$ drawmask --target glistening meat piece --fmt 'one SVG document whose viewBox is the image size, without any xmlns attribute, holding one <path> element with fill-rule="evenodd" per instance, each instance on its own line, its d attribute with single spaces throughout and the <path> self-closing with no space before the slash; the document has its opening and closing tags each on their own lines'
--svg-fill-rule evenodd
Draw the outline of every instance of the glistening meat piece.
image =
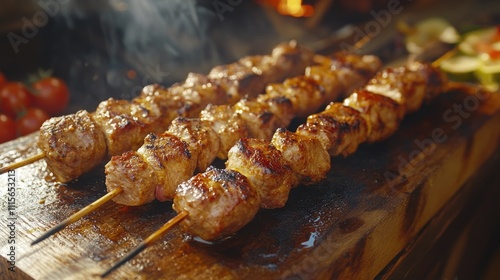
<svg viewBox="0 0 500 280">
<path fill-rule="evenodd" d="M 118 156 L 112 157 L 111 161 L 107 163 L 105 170 L 106 174 L 106 181 L 107 191 L 110 192 L 115 189 L 120 188 L 124 190 L 121 195 L 115 198 L 116 203 L 132 206 L 138 206 L 153 201 L 155 198 L 155 190 L 158 183 L 158 178 L 155 168 L 144 160 L 143 156 L 135 151 L 130 151 Z M 136 187 L 138 183 L 142 186 L 140 188 Z"/>
<path fill-rule="evenodd" d="M 38 141 L 38 146 L 45 151 L 46 160 L 48 168 L 52 171 L 58 181 L 63 182 L 67 182 L 79 175 L 92 169 L 95 165 L 95 161 L 100 161 L 104 159 L 106 155 L 106 141 L 103 133 L 96 124 L 89 112 L 82 110 L 74 114 L 52 118 L 47 121 L 41 126 Z"/>
<path fill-rule="evenodd" d="M 272 112 L 279 120 L 278 127 L 284 127 L 288 126 L 294 117 L 295 117 L 292 102 L 288 98 L 279 96 L 275 97 L 271 97 L 266 94 L 258 96 L 256 100 L 260 103 L 267 104 L 270 112 Z"/>
<path fill-rule="evenodd" d="M 270 106 L 266 102 L 252 101 L 247 99 L 243 99 L 236 103 L 233 107 L 235 113 L 241 116 L 245 123 L 248 129 L 249 134 L 248 136 L 253 138 L 266 139 L 271 135 L 272 135 L 276 128 L 282 124 L 281 120 L 271 112 Z M 234 141 L 231 146 L 234 145 Z"/>
<path fill-rule="evenodd" d="M 176 118 L 167 131 L 167 133 L 178 136 L 189 145 L 190 149 L 198 154 L 197 159 L 197 170 L 201 172 L 205 171 L 208 166 L 214 161 L 219 150 L 220 141 L 216 132 L 212 128 L 210 122 L 205 122 L 196 118 Z"/>
<path fill-rule="evenodd" d="M 352 108 L 345 106 L 340 103 L 331 103 L 323 112 L 309 116 L 306 123 L 301 125 L 297 129 L 297 134 L 313 137 L 319 140 L 326 151 L 332 156 L 336 156 L 341 155 L 346 156 L 355 152 L 360 144 L 366 142 L 367 136 L 367 127 L 365 119 L 362 117 L 360 112 Z"/>
<path fill-rule="evenodd" d="M 172 199 L 177 185 L 191 177 L 196 167 L 198 153 L 197 155 L 196 150 L 190 150 L 188 144 L 175 135 L 165 133 L 160 135 L 150 134 L 147 136 L 143 145 L 137 150 L 137 154 L 141 155 L 144 159 L 153 169 L 156 173 L 158 180 L 155 190 L 155 195 L 158 200 L 163 201 Z"/>
<path fill-rule="evenodd" d="M 277 149 L 267 141 L 262 139 L 245 139 L 240 140 L 230 149 L 226 163 L 226 169 L 237 171 L 249 179 L 257 188 L 262 200 L 261 207 L 266 208 L 276 208 L 283 207 L 288 198 L 289 193 L 291 188 L 297 184 L 298 178 Z"/>
<path fill-rule="evenodd" d="M 314 137 L 293 133 L 285 129 L 278 129 L 271 140 L 272 145 L 280 151 L 282 156 L 295 173 L 299 176 L 301 184 L 311 184 L 316 183 L 324 179 L 325 175 L 329 171 L 331 166 L 329 154 L 327 152 L 322 146 L 320 141 Z"/>
<path fill-rule="evenodd" d="M 281 84 L 270 84 L 266 89 L 266 95 L 273 97 L 285 97 L 291 100 L 296 117 L 304 117 L 318 110 L 325 100 L 325 92 L 323 88 L 319 86 L 317 82 L 311 78 L 304 76 L 298 76 L 298 77 L 287 79 Z"/>
<path fill-rule="evenodd" d="M 244 95 L 243 91 L 257 94 L 261 85 L 259 79 L 261 75 L 252 71 L 252 69 L 242 64 L 236 63 L 224 65 L 214 67 L 209 74 L 208 77 L 212 79 L 217 79 L 218 83 L 226 93 L 226 97 L 230 102 L 228 103 L 235 103 Z"/>
<path fill-rule="evenodd" d="M 106 144 L 109 156 L 123 153 L 131 149 L 136 150 L 142 143 L 144 138 L 149 132 L 158 133 L 162 131 L 159 121 L 159 116 L 152 115 L 150 111 L 138 104 L 123 100 L 116 100 L 111 98 L 100 103 L 93 116 L 101 131 L 103 131 L 106 139 Z"/>
<path fill-rule="evenodd" d="M 174 109 L 176 113 L 174 117 L 180 116 L 187 117 L 196 117 L 202 109 L 206 107 L 209 104 L 223 104 L 231 101 L 227 98 L 224 90 L 216 82 L 201 74 L 189 73 L 185 81 L 182 83 L 175 84 L 169 88 L 168 93 L 170 100 L 179 100 L 173 104 L 180 104 Z"/>
<path fill-rule="evenodd" d="M 241 138 L 249 136 L 249 131 L 244 120 L 239 113 L 238 115 L 232 106 L 220 105 L 222 106 L 209 106 L 200 113 L 200 119 L 204 122 L 209 123 L 213 126 L 211 128 L 216 132 L 219 138 L 219 149 L 216 156 L 222 159 L 227 159 L 227 153 L 237 140 Z"/>
<path fill-rule="evenodd" d="M 382 64 L 381 60 L 377 57 L 372 55 L 359 55 L 343 52 L 333 54 L 333 59 L 323 62 L 321 66 L 328 67 L 330 71 L 332 71 L 336 73 L 338 84 L 345 93 L 345 95 L 349 94 L 354 90 L 364 85 L 366 80 L 370 79 L 380 68 Z M 318 78 L 323 80 L 333 78 L 328 76 L 318 76 L 317 73 L 319 69 L 311 67 L 309 71 L 306 70 L 306 75 L 316 80 Z"/>
<path fill-rule="evenodd" d="M 358 110 L 367 123 L 367 138 L 368 142 L 373 142 L 382 140 L 393 134 L 398 128 L 400 122 L 404 115 L 404 107 L 399 104 L 391 98 L 364 90 L 359 90 L 344 100 L 344 105 Z"/>
<path fill-rule="evenodd" d="M 303 71 L 305 67 L 312 64 L 314 53 L 297 45 L 295 41 L 280 44 L 274 48 L 270 56 L 250 56 L 240 59 L 236 63 L 218 66 L 213 68 L 209 74 L 208 77 L 217 81 L 227 94 L 227 98 L 230 100 L 229 104 L 233 104 L 246 95 L 253 97 L 262 92 L 267 84 L 273 82 L 279 82 L 287 77 L 297 75 Z"/>
<path fill-rule="evenodd" d="M 172 206 L 178 213 L 187 211 L 188 215 L 181 223 L 185 230 L 189 233 L 200 237 L 206 240 L 213 240 L 235 232 L 248 223 L 255 215 L 259 209 L 260 205 L 260 197 L 254 185 L 247 179 L 239 173 L 230 170 L 210 168 L 207 172 L 196 175 L 187 181 L 179 185 L 176 191 Z"/>
</svg>

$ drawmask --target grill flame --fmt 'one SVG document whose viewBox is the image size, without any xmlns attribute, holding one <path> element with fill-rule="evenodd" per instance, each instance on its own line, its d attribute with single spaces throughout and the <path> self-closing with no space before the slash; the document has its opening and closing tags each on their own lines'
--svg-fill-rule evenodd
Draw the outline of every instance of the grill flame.
<svg viewBox="0 0 500 280">
<path fill-rule="evenodd" d="M 309 17 L 313 15 L 314 9 L 312 5 L 303 4 L 303 0 L 264 0 L 262 1 L 258 1 L 269 5 L 276 9 L 278 13 L 288 16 L 299 17 Z"/>
</svg>

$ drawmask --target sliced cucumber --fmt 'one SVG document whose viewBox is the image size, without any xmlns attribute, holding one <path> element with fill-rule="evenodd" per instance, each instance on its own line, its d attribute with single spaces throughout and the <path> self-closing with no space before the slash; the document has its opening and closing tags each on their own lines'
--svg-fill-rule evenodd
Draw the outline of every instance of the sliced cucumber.
<svg viewBox="0 0 500 280">
<path fill-rule="evenodd" d="M 498 90 L 500 82 L 500 60 L 480 59 L 479 67 L 475 73 L 477 78 L 480 82 L 491 90 Z"/>
<path fill-rule="evenodd" d="M 496 32 L 496 27 L 489 28 L 472 31 L 464 35 L 464 39 L 459 45 L 458 47 L 461 52 L 468 55 L 479 55 L 476 49 L 476 45 L 481 42 L 488 42 Z"/>
<path fill-rule="evenodd" d="M 470 81 L 474 80 L 475 76 L 475 72 L 479 69 L 480 61 L 478 57 L 472 56 L 459 55 L 446 60 L 441 63 L 441 69 L 448 74 L 449 78 L 453 80 L 460 81 Z"/>
<path fill-rule="evenodd" d="M 442 18 L 436 17 L 432 17 L 421 21 L 418 23 L 407 32 L 406 43 L 407 50 L 411 53 L 420 53 L 427 44 L 437 41 L 448 43 L 456 43 L 460 40 L 460 36 L 454 27 L 448 22 Z"/>
</svg>

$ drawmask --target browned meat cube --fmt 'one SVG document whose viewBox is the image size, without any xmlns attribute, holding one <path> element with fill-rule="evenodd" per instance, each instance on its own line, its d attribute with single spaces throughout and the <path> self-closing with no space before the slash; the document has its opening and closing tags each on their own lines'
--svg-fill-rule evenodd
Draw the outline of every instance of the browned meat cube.
<svg viewBox="0 0 500 280">
<path fill-rule="evenodd" d="M 208 166 L 214 161 L 219 150 L 219 139 L 216 132 L 212 128 L 210 123 L 204 122 L 199 119 L 189 118 L 191 119 L 183 118 L 177 118 L 173 120 L 167 132 L 178 137 L 187 143 L 190 147 L 190 151 L 197 151 L 198 156 L 197 159 L 197 170 L 201 172 L 205 171 Z"/>
<path fill-rule="evenodd" d="M 59 182 L 68 182 L 95 167 L 96 162 L 101 162 L 106 156 L 106 141 L 104 135 L 92 118 L 91 114 L 82 110 L 74 114 L 48 119 L 41 127 L 38 142 L 38 146 L 44 153 L 46 157 L 47 167 L 52 171 Z"/>
<path fill-rule="evenodd" d="M 327 152 L 322 146 L 320 141 L 314 137 L 294 133 L 284 129 L 279 129 L 273 136 L 271 143 L 281 152 L 281 154 L 291 168 L 300 178 L 300 182 L 303 184 L 311 184 L 316 183 L 324 179 L 331 167 L 329 154 Z"/>
<path fill-rule="evenodd" d="M 292 103 L 295 115 L 299 117 L 305 117 L 315 112 L 324 105 L 325 99 L 324 90 L 311 78 L 304 76 L 298 76 L 298 77 L 287 79 L 281 84 L 270 84 L 266 89 L 266 94 L 272 97 L 287 97 Z"/>
<path fill-rule="evenodd" d="M 145 138 L 144 143 L 137 152 L 155 171 L 157 175 L 158 181 L 155 192 L 156 198 L 161 201 L 171 200 L 174 196 L 176 187 L 182 182 L 190 178 L 193 174 L 196 167 L 197 156 L 196 151 L 190 151 L 188 144 L 176 136 L 166 133 L 158 135 L 150 134 Z"/>
<path fill-rule="evenodd" d="M 212 240 L 224 237 L 234 233 L 251 221 L 259 209 L 260 203 L 260 198 L 255 186 L 246 178 L 236 171 L 212 168 L 204 173 L 200 173 L 182 184 L 177 188 L 172 208 L 179 213 L 187 211 L 188 215 L 181 223 L 185 231 L 193 235 L 198 236 L 205 240 Z"/>
<path fill-rule="evenodd" d="M 266 103 L 269 107 L 269 111 L 271 111 L 279 120 L 278 127 L 288 127 L 295 115 L 294 114 L 292 102 L 288 98 L 279 96 L 273 97 L 265 94 L 258 96 L 257 101 L 262 103 Z"/>
<path fill-rule="evenodd" d="M 209 78 L 201 74 L 189 73 L 187 78 L 184 83 L 175 85 L 169 88 L 170 95 L 182 101 L 182 105 L 175 109 L 178 116 L 189 117 L 197 117 L 200 112 L 209 104 L 223 104 L 228 102 L 226 95 L 223 89 Z"/>
<path fill-rule="evenodd" d="M 141 155 L 134 151 L 130 151 L 118 156 L 113 156 L 109 162 L 105 165 L 106 183 L 107 191 L 110 192 L 119 187 L 124 191 L 112 200 L 123 205 L 136 206 L 151 202 L 155 199 L 155 190 L 158 183 L 156 172 L 151 165 L 146 162 Z"/>
<path fill-rule="evenodd" d="M 367 140 L 367 127 L 365 119 L 361 117 L 361 113 L 352 108 L 344 106 L 340 103 L 331 103 L 323 112 L 309 116 L 306 124 L 298 127 L 296 132 L 299 134 L 317 138 L 321 143 L 324 149 L 328 152 L 330 156 L 334 156 L 341 155 L 346 156 L 355 152 L 359 145 Z"/>
<path fill-rule="evenodd" d="M 345 99 L 343 104 L 359 111 L 361 115 L 366 121 L 368 129 L 368 142 L 373 142 L 382 140 L 388 137 L 396 131 L 404 115 L 404 107 L 392 99 L 388 97 L 377 94 L 365 90 L 361 90 L 352 94 L 346 99 Z"/>
<path fill-rule="evenodd" d="M 166 129 L 154 124 L 158 121 L 159 117 L 151 115 L 147 109 L 138 104 L 123 100 L 116 100 L 111 98 L 100 103 L 96 111 L 93 115 L 94 119 L 106 136 L 109 156 L 117 155 L 132 149 L 135 150 L 141 146 L 144 138 L 148 133 L 153 132 L 159 133 Z"/>
<path fill-rule="evenodd" d="M 256 186 L 261 197 L 262 203 L 261 207 L 266 208 L 276 208 L 283 207 L 287 200 L 291 188 L 297 185 L 298 179 L 279 151 L 267 141 L 260 139 L 248 139 L 244 138 L 239 140 L 235 146 L 233 146 L 229 152 L 226 164 L 226 169 L 236 170 L 245 176 Z"/>
<path fill-rule="evenodd" d="M 221 159 L 226 159 L 229 150 L 240 138 L 247 137 L 249 132 L 245 122 L 240 115 L 235 113 L 232 107 L 227 105 L 221 105 L 219 106 L 207 106 L 207 108 L 200 113 L 200 119 L 204 122 L 210 123 L 212 125 L 212 129 L 217 133 L 220 141 L 217 157 Z"/>
<path fill-rule="evenodd" d="M 270 139 L 276 129 L 280 127 L 280 119 L 275 116 L 270 110 L 269 106 L 265 103 L 256 101 L 252 101 L 244 99 L 236 103 L 233 108 L 236 114 L 240 115 L 245 122 L 249 132 L 249 137 L 263 139 Z"/>
</svg>

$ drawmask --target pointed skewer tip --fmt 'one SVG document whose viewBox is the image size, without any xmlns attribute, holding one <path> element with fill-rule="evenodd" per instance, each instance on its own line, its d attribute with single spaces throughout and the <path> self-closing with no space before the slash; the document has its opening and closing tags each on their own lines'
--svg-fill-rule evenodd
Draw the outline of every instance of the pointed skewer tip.
<svg viewBox="0 0 500 280">
<path fill-rule="evenodd" d="M 115 197 L 122 192 L 123 192 L 123 188 L 116 188 L 110 192 L 83 208 L 49 230 L 41 236 L 33 241 L 30 245 L 34 245 L 44 240 L 54 234 L 58 232 L 68 226 L 77 221 L 81 218 L 97 209 Z"/>
<path fill-rule="evenodd" d="M 152 244 L 171 228 L 176 225 L 189 215 L 187 212 L 182 212 L 177 215 L 168 221 L 161 227 L 156 231 L 146 238 L 139 246 L 134 249 L 104 272 L 101 275 L 101 277 L 105 277 L 118 268 L 130 260 L 142 251 Z"/>
<path fill-rule="evenodd" d="M 39 237 L 32 241 L 30 245 L 32 246 L 37 244 L 63 229 L 70 224 L 64 223 L 67 221 L 63 221 L 50 229 Z"/>
</svg>

